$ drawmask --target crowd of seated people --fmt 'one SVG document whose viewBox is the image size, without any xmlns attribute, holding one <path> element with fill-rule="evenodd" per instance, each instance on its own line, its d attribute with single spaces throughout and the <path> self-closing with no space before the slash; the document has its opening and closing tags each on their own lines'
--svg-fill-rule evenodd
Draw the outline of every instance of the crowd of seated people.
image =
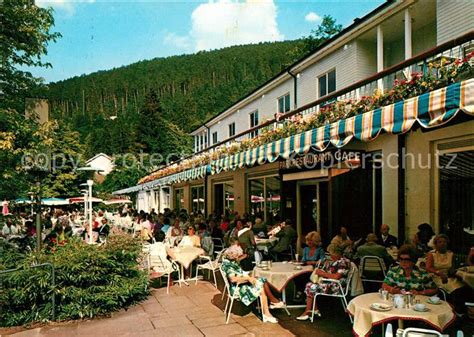
<svg viewBox="0 0 474 337">
<path fill-rule="evenodd" d="M 206 217 L 199 212 L 189 213 L 184 210 L 174 211 L 167 209 L 161 214 L 152 210 L 148 213 L 122 208 L 115 213 L 94 211 L 93 220 L 93 241 L 100 242 L 118 228 L 149 242 L 164 242 L 171 246 L 193 246 L 203 248 L 206 254 L 212 255 L 214 251 L 214 239 L 218 239 L 226 247 L 238 247 L 242 252 L 238 258 L 228 259 L 245 271 L 251 271 L 262 254 L 267 254 L 263 259 L 280 261 L 292 259 L 290 248 L 301 254 L 303 264 L 312 265 L 316 270 L 315 275 L 325 278 L 336 279 L 344 284 L 349 274 L 351 262 L 357 263 L 362 257 L 375 256 L 382 258 L 386 267 L 386 276 L 381 286 L 393 294 L 404 291 L 429 295 L 437 293 L 441 288 L 447 295 L 447 299 L 455 308 L 457 312 L 462 313 L 466 310 L 463 302 L 474 301 L 472 289 L 467 287 L 455 274 L 456 263 L 453 253 L 448 250 L 449 238 L 444 234 L 436 235 L 430 224 L 421 224 L 410 245 L 400 244 L 396 237 L 390 234 L 390 227 L 386 224 L 381 224 L 378 235 L 370 233 L 361 240 L 353 233 L 349 236 L 348 227 L 340 227 L 333 239 L 321 237 L 320 233 L 313 231 L 305 234 L 299 241 L 303 245 L 296 247 L 297 233 L 292 221 L 288 219 L 281 221 L 276 217 L 272 223 L 265 223 L 262 216 L 228 212 L 220 215 L 214 213 Z M 43 239 L 47 245 L 60 244 L 67 241 L 71 235 L 81 235 L 88 240 L 88 225 L 84 220 L 84 215 L 75 210 L 52 210 L 42 214 Z M 14 238 L 20 235 L 34 237 L 35 229 L 33 219 L 24 213 L 14 217 L 2 217 L 0 236 L 6 239 Z M 295 279 L 296 297 L 305 295 L 307 306 L 305 311 L 299 317 L 300 321 L 308 318 L 315 293 L 340 290 L 322 285 L 317 282 L 317 277 L 310 281 L 308 274 L 299 279 Z M 272 307 L 281 302 L 275 298 L 275 289 L 268 290 L 265 282 L 249 279 L 250 284 L 257 288 L 252 292 L 256 297 L 265 296 L 270 300 Z M 259 251 L 255 238 L 274 236 L 279 240 L 266 252 Z M 474 249 L 470 249 L 467 264 L 474 264 Z M 387 252 L 395 247 L 399 250 L 395 255 Z M 420 257 L 424 259 L 425 264 L 416 264 Z M 266 311 L 267 318 L 272 321 L 270 313 Z M 319 315 L 317 302 L 315 315 Z"/>
</svg>

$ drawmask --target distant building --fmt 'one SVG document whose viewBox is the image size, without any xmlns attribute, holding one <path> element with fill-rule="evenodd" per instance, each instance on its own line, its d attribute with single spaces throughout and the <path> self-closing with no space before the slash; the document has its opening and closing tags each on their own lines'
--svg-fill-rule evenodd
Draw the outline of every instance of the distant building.
<svg viewBox="0 0 474 337">
<path fill-rule="evenodd" d="M 44 99 L 32 98 L 25 98 L 25 118 L 30 119 L 36 119 L 39 124 L 43 124 L 49 121 L 49 105 L 48 100 Z"/>
<path fill-rule="evenodd" d="M 114 167 L 113 163 L 113 159 L 107 155 L 103 153 L 100 153 L 86 161 L 86 165 L 89 166 L 100 169 L 101 171 L 100 173 L 96 173 L 94 178 L 98 181 L 102 182 L 107 174 L 108 174 L 112 171 Z"/>
</svg>

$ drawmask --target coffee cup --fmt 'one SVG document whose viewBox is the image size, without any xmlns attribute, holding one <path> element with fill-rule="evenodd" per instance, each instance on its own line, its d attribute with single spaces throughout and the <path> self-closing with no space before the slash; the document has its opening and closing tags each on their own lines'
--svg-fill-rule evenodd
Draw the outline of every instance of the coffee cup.
<svg viewBox="0 0 474 337">
<path fill-rule="evenodd" d="M 426 304 L 419 303 L 415 304 L 415 309 L 421 311 L 425 310 L 426 306 L 424 305 Z"/>
<path fill-rule="evenodd" d="M 430 296 L 430 301 L 433 303 L 438 303 L 440 302 L 440 298 L 437 296 L 432 296 L 431 298 Z"/>
</svg>

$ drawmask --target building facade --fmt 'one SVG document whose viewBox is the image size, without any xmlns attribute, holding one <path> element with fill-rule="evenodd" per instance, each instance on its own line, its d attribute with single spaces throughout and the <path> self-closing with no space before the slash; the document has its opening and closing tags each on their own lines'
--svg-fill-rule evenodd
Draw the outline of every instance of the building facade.
<svg viewBox="0 0 474 337">
<path fill-rule="evenodd" d="M 417 71 L 425 75 L 434 71 L 432 65 L 464 60 L 463 69 L 472 67 L 472 61 L 466 59 L 473 49 L 474 2 L 438 0 L 390 1 L 355 22 L 310 55 L 294 64 L 215 117 L 207 121 L 193 132 L 196 157 L 207 153 L 208 163 L 185 168 L 149 181 L 118 193 L 138 193 L 138 200 L 148 200 L 138 205 L 143 210 L 172 208 L 207 214 L 247 213 L 260 216 L 270 224 L 286 218 L 294 219 L 300 239 L 311 230 L 318 230 L 327 242 L 341 226 L 346 226 L 353 238 L 363 237 L 385 223 L 391 225 L 391 232 L 403 241 L 411 241 L 420 223 L 430 223 L 436 232 L 448 232 L 461 250 L 473 242 L 469 234 L 474 227 L 474 126 L 472 101 L 474 83 L 468 78 L 458 83 L 447 82 L 445 88 L 435 88 L 427 93 L 375 108 L 359 115 L 336 118 L 309 131 L 296 132 L 280 139 L 273 138 L 265 144 L 234 151 L 228 149 L 249 139 L 268 137 L 268 129 L 290 128 L 294 124 L 316 119 L 327 112 L 326 105 L 335 100 L 355 103 L 394 88 L 394 81 L 410 82 Z M 296 111 L 291 120 L 284 117 Z M 441 71 L 436 70 L 436 79 Z"/>
</svg>

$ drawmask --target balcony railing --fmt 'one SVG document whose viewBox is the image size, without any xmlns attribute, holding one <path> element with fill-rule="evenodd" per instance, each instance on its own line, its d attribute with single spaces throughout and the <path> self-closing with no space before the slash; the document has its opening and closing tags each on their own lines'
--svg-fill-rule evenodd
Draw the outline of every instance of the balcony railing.
<svg viewBox="0 0 474 337">
<path fill-rule="evenodd" d="M 436 79 L 446 75 L 441 73 L 449 68 L 443 67 L 433 66 L 433 64 L 448 63 L 452 63 L 456 60 L 462 60 L 470 53 L 474 50 L 474 30 L 460 37 L 447 42 L 434 48 L 388 68 L 376 74 L 323 97 L 299 108 L 266 121 L 257 126 L 235 135 L 209 147 L 184 158 L 172 165 L 178 164 L 182 161 L 217 150 L 222 147 L 226 147 L 235 142 L 240 142 L 250 138 L 249 136 L 255 134 L 261 135 L 266 130 L 278 127 L 283 123 L 292 123 L 292 118 L 299 116 L 302 118 L 320 116 L 325 117 L 325 110 L 335 102 L 339 102 L 343 105 L 347 102 L 348 105 L 358 101 L 363 103 L 364 97 L 370 96 L 377 92 L 380 94 L 383 92 L 389 92 L 401 82 L 405 81 L 409 82 L 415 73 L 418 78 L 426 78 L 422 76 L 428 76 L 436 82 Z"/>
<path fill-rule="evenodd" d="M 370 96 L 377 90 L 386 91 L 392 89 L 396 80 L 400 81 L 409 80 L 411 74 L 416 73 L 422 75 L 430 74 L 435 77 L 440 75 L 438 69 L 430 68 L 430 63 L 435 63 L 443 59 L 446 61 L 452 61 L 465 58 L 467 54 L 474 51 L 474 30 L 460 37 L 459 37 L 390 67 L 367 78 L 341 89 L 303 106 L 264 122 L 255 127 L 246 130 L 193 154 L 196 155 L 227 145 L 233 141 L 240 141 L 257 132 L 260 134 L 261 130 L 270 128 L 296 115 L 304 116 L 319 112 L 321 108 L 335 101 L 357 100 L 365 96 Z"/>
</svg>

